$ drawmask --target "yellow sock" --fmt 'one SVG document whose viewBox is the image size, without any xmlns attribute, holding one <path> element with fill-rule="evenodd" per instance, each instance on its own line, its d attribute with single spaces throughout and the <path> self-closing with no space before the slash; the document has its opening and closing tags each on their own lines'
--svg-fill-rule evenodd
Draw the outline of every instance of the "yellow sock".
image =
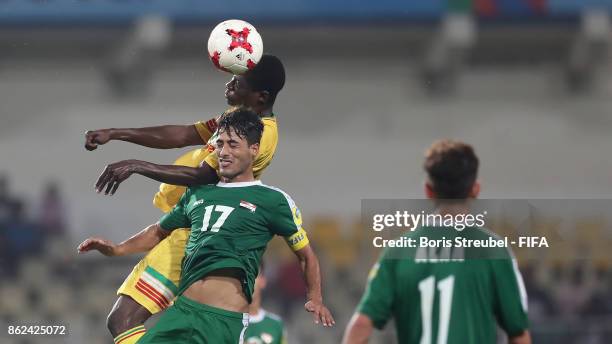
<svg viewBox="0 0 612 344">
<path fill-rule="evenodd" d="M 124 332 L 117 336 L 114 340 L 114 344 L 135 344 L 145 334 L 146 330 L 143 324 L 139 326 L 135 327 Z"/>
</svg>

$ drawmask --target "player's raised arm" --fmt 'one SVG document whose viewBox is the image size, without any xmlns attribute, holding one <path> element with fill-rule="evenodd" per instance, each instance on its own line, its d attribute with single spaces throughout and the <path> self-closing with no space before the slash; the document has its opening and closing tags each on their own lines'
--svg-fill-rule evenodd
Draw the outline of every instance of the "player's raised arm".
<svg viewBox="0 0 612 344">
<path fill-rule="evenodd" d="M 167 125 L 151 127 L 137 128 L 113 128 L 88 131 L 85 134 L 85 148 L 90 151 L 97 149 L 98 145 L 102 145 L 112 140 L 117 140 L 129 142 L 143 146 L 159 149 L 164 149 L 179 148 L 196 145 L 200 145 L 206 142 L 210 137 L 216 128 L 216 120 L 212 119 L 204 123 L 200 122 L 190 125 Z"/>
<path fill-rule="evenodd" d="M 92 250 L 96 250 L 106 256 L 122 256 L 149 251 L 169 234 L 169 231 L 162 229 L 158 223 L 149 226 L 130 238 L 119 244 L 114 244 L 113 242 L 101 238 L 93 237 L 87 239 L 80 244 L 77 249 L 79 253 L 84 253 Z"/>
<path fill-rule="evenodd" d="M 287 244 L 295 254 L 299 261 L 303 272 L 307 287 L 307 301 L 304 308 L 309 312 L 313 313 L 314 321 L 317 324 L 321 323 L 325 326 L 332 326 L 336 323 L 331 313 L 323 303 L 321 287 L 321 276 L 318 258 L 309 243 L 309 240 L 305 231 L 302 227 L 302 219 L 300 211 L 291 197 L 280 189 L 276 189 L 278 192 L 278 204 L 271 218 L 271 225 L 273 233 L 283 236 Z"/>
<path fill-rule="evenodd" d="M 321 287 L 321 277 L 318 258 L 308 243 L 306 246 L 294 252 L 299 260 L 303 272 L 307 287 L 307 301 L 304 306 L 307 311 L 313 313 L 314 322 L 317 324 L 321 323 L 325 326 L 331 326 L 335 325 L 335 321 L 331 313 L 323 303 Z"/>
<path fill-rule="evenodd" d="M 210 184 L 218 181 L 217 171 L 204 162 L 201 166 L 196 168 L 192 167 L 175 165 L 161 165 L 139 160 L 125 160 L 107 165 L 95 184 L 95 188 L 97 192 L 113 195 L 116 191 L 120 184 L 133 174 L 139 174 L 144 176 L 166 184 L 186 186 Z"/>
</svg>

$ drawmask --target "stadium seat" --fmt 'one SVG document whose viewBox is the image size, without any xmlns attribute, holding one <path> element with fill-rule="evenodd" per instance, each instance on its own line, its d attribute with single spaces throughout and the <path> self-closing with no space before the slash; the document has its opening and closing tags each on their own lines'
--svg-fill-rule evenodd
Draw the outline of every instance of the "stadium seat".
<svg viewBox="0 0 612 344">
<path fill-rule="evenodd" d="M 18 314 L 29 308 L 29 304 L 27 294 L 20 284 L 12 284 L 0 287 L 0 300 L 2 300 L 2 313 L 8 315 L 13 314 Z"/>
<path fill-rule="evenodd" d="M 97 313 L 106 314 L 111 308 L 115 300 L 115 289 L 111 288 L 98 286 L 90 284 L 82 287 L 80 291 L 80 301 L 79 305 L 84 312 L 96 314 Z"/>
<path fill-rule="evenodd" d="M 41 298 L 42 305 L 41 306 L 42 310 L 47 314 L 64 314 L 70 310 L 73 306 L 73 292 L 69 286 L 60 282 L 58 285 L 53 285 L 48 288 L 45 293 Z"/>
<path fill-rule="evenodd" d="M 56 262 L 63 262 L 69 257 L 74 255 L 75 249 L 71 244 L 66 238 L 60 237 L 52 238 L 45 243 L 45 248 L 46 258 L 51 261 Z"/>
</svg>

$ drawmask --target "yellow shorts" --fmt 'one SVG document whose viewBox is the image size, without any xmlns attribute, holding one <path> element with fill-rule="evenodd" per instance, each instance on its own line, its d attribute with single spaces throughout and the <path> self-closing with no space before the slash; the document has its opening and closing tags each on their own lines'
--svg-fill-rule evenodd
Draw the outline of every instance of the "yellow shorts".
<svg viewBox="0 0 612 344">
<path fill-rule="evenodd" d="M 172 303 L 176 296 L 177 291 L 181 274 L 181 266 L 186 244 L 190 234 L 190 229 L 176 229 L 166 238 L 157 245 L 135 266 L 133 270 L 118 290 L 117 295 L 128 295 L 153 314 L 157 313 L 166 308 Z"/>
</svg>

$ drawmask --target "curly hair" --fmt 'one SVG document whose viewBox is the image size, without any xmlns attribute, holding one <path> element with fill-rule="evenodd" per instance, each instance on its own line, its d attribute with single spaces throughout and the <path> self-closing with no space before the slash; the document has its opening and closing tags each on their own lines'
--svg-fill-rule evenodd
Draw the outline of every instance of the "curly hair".
<svg viewBox="0 0 612 344">
<path fill-rule="evenodd" d="M 218 127 L 220 132 L 223 131 L 228 132 L 231 127 L 240 138 L 246 139 L 248 144 L 251 145 L 260 142 L 262 135 L 264 126 L 259 115 L 250 109 L 245 107 L 237 107 L 229 110 L 220 117 Z"/>
<path fill-rule="evenodd" d="M 251 70 L 244 74 L 247 82 L 253 91 L 267 91 L 270 95 L 269 103 L 273 104 L 277 95 L 284 86 L 285 82 L 285 69 L 280 59 L 273 55 L 264 54 L 258 64 Z"/>
<path fill-rule="evenodd" d="M 433 143 L 427 150 L 425 154 L 425 159 L 424 168 L 428 175 L 430 183 L 437 198 L 444 199 L 463 199 L 468 197 L 472 187 L 476 181 L 479 163 L 479 160 L 474 151 L 473 147 L 465 143 L 451 140 L 440 140 Z"/>
</svg>

